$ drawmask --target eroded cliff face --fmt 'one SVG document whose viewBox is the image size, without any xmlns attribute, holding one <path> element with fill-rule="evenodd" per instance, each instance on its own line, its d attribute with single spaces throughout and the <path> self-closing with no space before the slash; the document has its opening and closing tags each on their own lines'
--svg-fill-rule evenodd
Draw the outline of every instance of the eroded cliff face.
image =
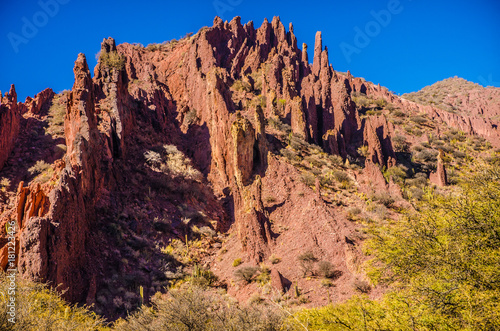
<svg viewBox="0 0 500 331">
<path fill-rule="evenodd" d="M 17 105 L 17 96 L 14 85 L 12 85 L 9 92 L 4 95 L 6 96 L 0 96 L 1 101 L 0 102 L 0 170 L 7 160 L 14 146 L 19 130 L 20 114 Z"/>
<path fill-rule="evenodd" d="M 100 312 L 115 317 L 124 314 L 123 294 L 114 294 L 113 289 L 123 287 L 117 273 L 132 274 L 131 283 L 145 287 L 146 299 L 168 282 L 164 275 L 179 266 L 167 260 L 157 246 L 193 235 L 191 223 L 197 220 L 220 232 L 234 234 L 223 241 L 229 252 L 214 258 L 206 255 L 201 261 L 229 284 L 232 275 L 231 262 L 237 257 L 253 265 L 266 261 L 273 255 L 281 257 L 282 262 L 272 267 L 272 274 L 285 289 L 293 281 L 309 288 L 297 266 L 297 257 L 308 250 L 321 259 L 334 263 L 340 276 L 334 297 L 339 301 L 352 294 L 352 282 L 366 277 L 359 267 L 363 259 L 359 246 L 363 238 L 357 233 L 355 224 L 347 219 L 345 210 L 356 198 L 354 191 L 342 197 L 341 190 L 323 190 L 318 176 L 315 183 L 304 181 L 304 169 L 311 166 L 291 163 L 281 156 L 294 141 L 315 144 L 314 155 L 336 155 L 337 165 L 325 160 L 321 180 L 330 181 L 335 169 L 347 170 L 340 182 L 363 190 L 365 178 L 380 189 L 390 191 L 394 183 L 387 183 L 381 171 L 397 165 L 392 139 L 396 127 L 383 116 L 361 117 L 352 94 L 361 91 L 369 96 L 381 97 L 401 107 L 428 113 L 433 119 L 445 116 L 432 107 L 424 107 L 399 98 L 385 90 L 347 74 L 338 73 L 331 66 L 319 31 L 316 37 L 312 64 L 308 63 L 307 46 L 300 50 L 291 23 L 287 32 L 278 17 L 256 29 L 252 22 L 242 25 L 237 16 L 229 23 L 216 18 L 213 25 L 179 41 L 149 47 L 127 44 L 116 45 L 112 37 L 103 41 L 99 60 L 92 79 L 84 54 L 79 54 L 74 67 L 75 82 L 71 91 L 58 99 L 64 107 L 64 144 L 54 136 L 50 144 L 62 143 L 65 154 L 50 153 L 45 157 L 51 164 L 49 179 L 42 183 L 26 174 L 16 177 L 18 189 L 3 206 L 0 225 L 11 219 L 18 220 L 18 269 L 24 277 L 62 285 L 65 297 L 73 302 L 96 303 Z M 2 100 L 0 113 L 0 169 L 12 150 L 19 131 L 20 113 L 27 118 L 35 117 L 43 123 L 48 101 L 56 104 L 54 93 L 49 89 L 18 106 L 13 88 Z M 366 149 L 361 168 L 349 168 L 343 163 L 359 160 L 361 147 Z M 218 237 L 209 241 L 209 248 L 214 255 L 223 240 Z M 270 124 L 289 125 L 291 131 L 284 134 Z M 322 304 L 328 291 L 324 289 L 312 299 Z M 230 286 L 230 292 L 245 298 L 246 292 Z M 447 182 L 442 161 L 437 176 Z M 122 310 L 108 308 L 110 299 Z M 3 268 L 6 255 L 1 253 Z"/>
</svg>

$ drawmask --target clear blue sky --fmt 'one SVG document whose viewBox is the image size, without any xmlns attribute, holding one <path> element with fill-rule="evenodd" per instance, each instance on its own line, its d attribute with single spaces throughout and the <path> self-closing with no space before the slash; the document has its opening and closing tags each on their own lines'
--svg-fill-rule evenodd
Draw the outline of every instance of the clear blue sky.
<svg viewBox="0 0 500 331">
<path fill-rule="evenodd" d="M 73 83 L 73 65 L 79 52 L 86 54 L 91 69 L 96 65 L 95 55 L 99 50 L 102 39 L 111 35 L 119 44 L 124 42 L 148 44 L 181 37 L 190 32 L 195 32 L 204 26 L 211 26 L 216 14 L 227 20 L 240 15 L 243 23 L 253 20 L 256 27 L 260 26 L 264 19 L 279 15 L 286 28 L 292 21 L 300 47 L 304 41 L 312 53 L 315 31 L 323 31 L 323 44 L 329 47 L 330 61 L 335 69 L 341 71 L 350 70 L 353 74 L 382 85 L 397 93 L 416 91 L 435 82 L 455 75 L 484 85 L 500 86 L 500 1 L 496 0 L 433 0 L 420 0 L 286 1 L 235 0 L 171 1 L 163 0 L 153 1 L 58 0 L 24 1 L 2 0 L 0 14 L 0 90 L 4 92 L 14 83 L 21 102 L 28 95 L 32 96 L 47 87 L 52 87 L 56 92 L 71 88 Z M 379 24 L 372 14 L 390 8 L 390 17 L 381 15 Z M 368 32 L 367 38 L 362 38 L 357 31 Z"/>
</svg>

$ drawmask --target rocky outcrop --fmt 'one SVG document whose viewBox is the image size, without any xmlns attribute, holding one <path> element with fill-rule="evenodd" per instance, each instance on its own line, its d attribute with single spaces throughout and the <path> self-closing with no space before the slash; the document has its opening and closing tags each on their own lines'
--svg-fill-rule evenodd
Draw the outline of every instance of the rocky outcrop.
<svg viewBox="0 0 500 331">
<path fill-rule="evenodd" d="M 245 119 L 238 114 L 236 121 L 232 123 L 231 132 L 233 140 L 234 160 L 236 181 L 240 185 L 248 185 L 251 179 L 253 167 L 255 136 L 255 131 L 249 120 Z"/>
<path fill-rule="evenodd" d="M 444 186 L 448 185 L 447 173 L 445 167 L 443 159 L 444 155 L 444 152 L 440 149 L 439 152 L 437 160 L 437 167 L 436 171 L 430 174 L 429 178 L 431 182 L 439 186 Z"/>
<path fill-rule="evenodd" d="M 0 166 L 0 170 L 2 169 L 12 150 L 19 133 L 20 125 L 20 116 L 17 104 L 17 96 L 14 85 L 11 85 L 10 91 L 4 95 L 6 96 L 0 96 Z"/>
<path fill-rule="evenodd" d="M 26 111 L 27 111 L 33 115 L 45 115 L 52 104 L 52 100 L 55 94 L 51 88 L 48 88 L 37 94 L 33 97 L 35 98 L 27 97 L 24 103 Z"/>
<path fill-rule="evenodd" d="M 366 119 L 364 123 L 364 132 L 363 136 L 364 140 L 364 145 L 368 147 L 368 159 L 373 163 L 382 166 L 391 167 L 396 165 L 396 160 L 391 141 L 391 132 L 393 135 L 394 129 L 388 123 L 384 116 L 373 117 L 373 116 Z"/>
<path fill-rule="evenodd" d="M 357 272 L 362 253 L 354 240 L 346 240 L 355 225 L 342 219 L 340 206 L 325 202 L 331 193 L 317 177 L 314 190 L 303 182 L 300 172 L 277 155 L 284 146 L 274 135 L 279 128 L 266 128 L 266 121 L 272 119 L 290 125 L 293 134 L 318 145 L 327 153 L 339 155 L 346 161 L 361 158 L 357 150 L 361 146 L 368 148 L 363 172 L 348 169 L 349 175 L 367 178 L 373 188 L 393 190 L 395 183 L 387 184 L 381 169 L 396 165 L 396 158 L 391 139 L 395 132 L 394 126 L 382 116 L 371 116 L 361 119 L 351 96 L 354 91 L 383 98 L 397 106 L 411 108 L 449 121 L 456 120 L 429 107 L 424 107 L 399 98 L 380 87 L 335 71 L 329 62 L 328 49 L 323 47 L 321 32 L 316 33 L 313 64 L 308 63 L 307 46 L 299 51 L 292 25 L 287 32 L 278 16 L 254 29 L 253 21 L 243 25 L 238 16 L 228 23 L 216 18 L 212 27 L 204 28 L 194 35 L 178 41 L 146 48 L 128 44 L 116 45 L 112 38 L 105 39 L 101 46 L 101 54 L 92 79 L 84 54 L 79 54 L 74 68 L 75 82 L 67 103 L 64 134 L 67 150 L 59 170 L 55 187 L 21 185 L 14 213 L 22 229 L 18 238 L 20 245 L 18 267 L 22 276 L 64 285 L 65 297 L 74 302 L 94 303 L 99 275 L 96 264 L 90 263 L 95 257 L 92 234 L 101 210 L 107 210 L 123 198 L 151 219 L 149 211 L 164 200 L 171 202 L 172 208 L 157 207 L 171 219 L 181 217 L 175 207 L 182 207 L 188 193 L 176 193 L 167 176 L 163 177 L 144 168 L 143 153 L 169 143 L 181 149 L 205 178 L 200 179 L 217 200 L 213 220 L 219 230 L 236 232 L 234 247 L 242 250 L 245 261 L 256 263 L 264 261 L 275 252 L 284 257 L 292 251 L 297 256 L 309 248 L 326 260 L 334 262 L 349 279 Z M 5 160 L 16 136 L 16 101 L 13 89 L 2 101 L 0 116 L 0 166 Z M 161 193 L 145 202 L 127 190 L 132 172 L 162 180 Z M 271 272 L 273 286 L 281 292 L 284 279 L 300 279 L 295 257 L 289 259 L 287 266 Z M 54 93 L 47 90 L 26 102 L 26 114 L 41 115 Z M 447 182 L 444 166 L 438 172 L 441 183 Z M 134 218 L 130 223 L 139 230 L 144 225 Z M 130 218 L 129 213 L 118 211 L 119 217 Z M 185 236 L 176 230 L 171 236 Z M 471 128 L 481 126 L 470 121 Z"/>
<path fill-rule="evenodd" d="M 274 290 L 279 292 L 280 293 L 284 293 L 285 291 L 285 287 L 283 283 L 283 278 L 280 272 L 276 269 L 272 269 L 270 274 L 271 282 L 271 286 Z"/>
</svg>

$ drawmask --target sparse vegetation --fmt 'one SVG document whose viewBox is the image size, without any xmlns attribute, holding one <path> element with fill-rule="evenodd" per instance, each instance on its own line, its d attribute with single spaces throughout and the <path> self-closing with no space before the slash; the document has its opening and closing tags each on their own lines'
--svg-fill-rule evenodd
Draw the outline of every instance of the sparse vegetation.
<svg viewBox="0 0 500 331">
<path fill-rule="evenodd" d="M 7 304 L 10 297 L 7 293 L 11 282 L 6 273 L 0 270 L 0 305 L 0 330 L 25 331 L 52 330 L 104 330 L 105 325 L 104 320 L 84 307 L 72 306 L 65 302 L 58 293 L 50 289 L 45 285 L 25 280 L 16 276 L 17 289 L 16 294 L 15 324 L 10 322 L 9 308 Z"/>
<path fill-rule="evenodd" d="M 149 150 L 144 153 L 146 164 L 150 166 L 153 170 L 174 176 L 198 181 L 201 180 L 202 176 L 200 172 L 192 166 L 190 160 L 180 151 L 173 145 L 164 145 L 164 146 L 155 150 Z"/>
<path fill-rule="evenodd" d="M 340 275 L 340 271 L 337 271 L 332 263 L 327 261 L 320 261 L 318 264 L 318 274 L 323 277 L 326 278 L 338 278 Z"/>
<path fill-rule="evenodd" d="M 258 268 L 253 266 L 244 266 L 242 267 L 241 267 L 235 271 L 234 270 L 234 275 L 237 280 L 244 281 L 247 283 L 249 283 L 252 281 L 258 270 Z"/>
<path fill-rule="evenodd" d="M 304 277 L 308 275 L 306 274 L 314 275 L 314 265 L 318 260 L 311 251 L 307 251 L 298 256 L 298 260 Z"/>
<path fill-rule="evenodd" d="M 101 52 L 99 56 L 100 63 L 104 66 L 119 71 L 123 69 L 125 64 L 125 57 L 115 51 L 111 51 L 113 52 Z"/>
<path fill-rule="evenodd" d="M 233 267 L 236 267 L 240 265 L 241 263 L 242 265 L 242 260 L 241 258 L 238 258 L 234 259 L 234 260 L 232 264 Z"/>
<path fill-rule="evenodd" d="M 285 316 L 283 312 L 277 308 L 264 303 L 260 304 L 254 303 L 247 306 L 240 306 L 227 296 L 211 290 L 205 290 L 195 286 L 173 290 L 166 295 L 157 295 L 152 300 L 152 307 L 143 306 L 139 311 L 125 320 L 120 320 L 115 323 L 114 329 L 124 331 L 149 331 L 172 330 L 186 331 L 195 330 L 263 330 L 276 331 L 281 330 L 282 322 Z"/>
<path fill-rule="evenodd" d="M 280 262 L 281 262 L 281 258 L 277 257 L 276 255 L 272 254 L 269 258 L 269 262 L 272 264 L 276 264 Z"/>
</svg>

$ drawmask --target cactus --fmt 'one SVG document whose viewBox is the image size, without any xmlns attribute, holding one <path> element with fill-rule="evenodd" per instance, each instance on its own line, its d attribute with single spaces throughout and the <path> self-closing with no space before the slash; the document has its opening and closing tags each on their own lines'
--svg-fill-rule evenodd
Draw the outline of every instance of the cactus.
<svg viewBox="0 0 500 331">
<path fill-rule="evenodd" d="M 298 286 L 298 281 L 294 286 L 294 293 L 296 298 L 300 297 L 300 294 L 301 296 L 300 290 Z"/>
<path fill-rule="evenodd" d="M 144 295 L 143 286 L 140 286 L 139 290 L 141 299 L 141 306 L 144 305 Z"/>
</svg>

